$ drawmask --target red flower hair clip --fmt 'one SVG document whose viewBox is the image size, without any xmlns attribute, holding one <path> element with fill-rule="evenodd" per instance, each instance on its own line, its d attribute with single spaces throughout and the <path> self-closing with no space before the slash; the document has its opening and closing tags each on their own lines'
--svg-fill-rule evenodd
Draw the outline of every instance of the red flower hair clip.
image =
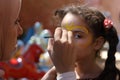
<svg viewBox="0 0 120 80">
<path fill-rule="evenodd" d="M 109 29 L 113 27 L 113 23 L 110 19 L 106 19 L 105 18 L 104 23 L 105 28 Z"/>
</svg>

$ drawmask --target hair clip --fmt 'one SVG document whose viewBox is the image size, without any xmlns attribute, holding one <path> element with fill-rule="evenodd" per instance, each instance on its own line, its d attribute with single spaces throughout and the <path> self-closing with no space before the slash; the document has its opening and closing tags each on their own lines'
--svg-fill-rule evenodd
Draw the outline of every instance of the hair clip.
<svg viewBox="0 0 120 80">
<path fill-rule="evenodd" d="M 104 22 L 104 27 L 108 29 L 109 29 L 113 27 L 113 22 L 109 19 L 105 19 Z"/>
</svg>

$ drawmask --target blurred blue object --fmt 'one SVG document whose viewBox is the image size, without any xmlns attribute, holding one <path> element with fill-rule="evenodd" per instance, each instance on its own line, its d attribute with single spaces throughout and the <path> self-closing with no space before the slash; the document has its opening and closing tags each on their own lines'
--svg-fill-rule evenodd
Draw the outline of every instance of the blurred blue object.
<svg viewBox="0 0 120 80">
<path fill-rule="evenodd" d="M 22 39 L 25 45 L 27 42 L 28 42 L 31 37 L 32 36 L 33 36 L 35 32 L 34 27 L 30 27 L 26 33 L 25 32 L 25 37 Z"/>
</svg>

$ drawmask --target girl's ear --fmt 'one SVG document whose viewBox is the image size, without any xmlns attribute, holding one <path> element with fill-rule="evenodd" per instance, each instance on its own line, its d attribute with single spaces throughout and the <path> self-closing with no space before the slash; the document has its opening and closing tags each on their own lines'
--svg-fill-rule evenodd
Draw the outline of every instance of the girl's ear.
<svg viewBox="0 0 120 80">
<path fill-rule="evenodd" d="M 97 50 L 101 49 L 103 47 L 105 40 L 102 36 L 100 37 L 99 37 L 95 40 L 94 45 L 94 49 Z"/>
</svg>

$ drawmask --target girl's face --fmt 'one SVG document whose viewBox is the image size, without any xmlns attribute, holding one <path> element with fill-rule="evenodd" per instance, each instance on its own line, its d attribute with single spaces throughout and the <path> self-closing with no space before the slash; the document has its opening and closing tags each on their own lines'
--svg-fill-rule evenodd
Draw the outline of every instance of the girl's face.
<svg viewBox="0 0 120 80">
<path fill-rule="evenodd" d="M 93 36 L 91 32 L 88 28 L 84 21 L 78 16 L 71 13 L 67 13 L 63 19 L 61 25 L 62 27 L 68 30 L 71 30 L 73 32 L 75 43 L 76 50 L 77 56 L 77 60 L 89 58 L 90 56 L 93 57 L 95 56 L 94 52 L 95 53 L 94 47 Z"/>
<path fill-rule="evenodd" d="M 3 30 L 2 45 L 2 55 L 1 60 L 5 61 L 3 60 L 8 60 L 11 56 L 12 54 L 13 56 L 12 52 L 13 54 L 16 49 L 17 38 L 21 33 L 22 35 L 22 29 L 20 25 L 19 26 L 18 18 L 21 5 L 21 0 L 11 0 L 9 1 L 3 2 L 7 4 L 2 4 L 5 5 L 3 9 L 6 9 L 2 12 L 4 13 L 3 17 L 4 15 L 3 19 L 4 18 L 3 20 L 7 22 L 4 22 L 4 26 L 1 27 L 5 28 Z"/>
</svg>

